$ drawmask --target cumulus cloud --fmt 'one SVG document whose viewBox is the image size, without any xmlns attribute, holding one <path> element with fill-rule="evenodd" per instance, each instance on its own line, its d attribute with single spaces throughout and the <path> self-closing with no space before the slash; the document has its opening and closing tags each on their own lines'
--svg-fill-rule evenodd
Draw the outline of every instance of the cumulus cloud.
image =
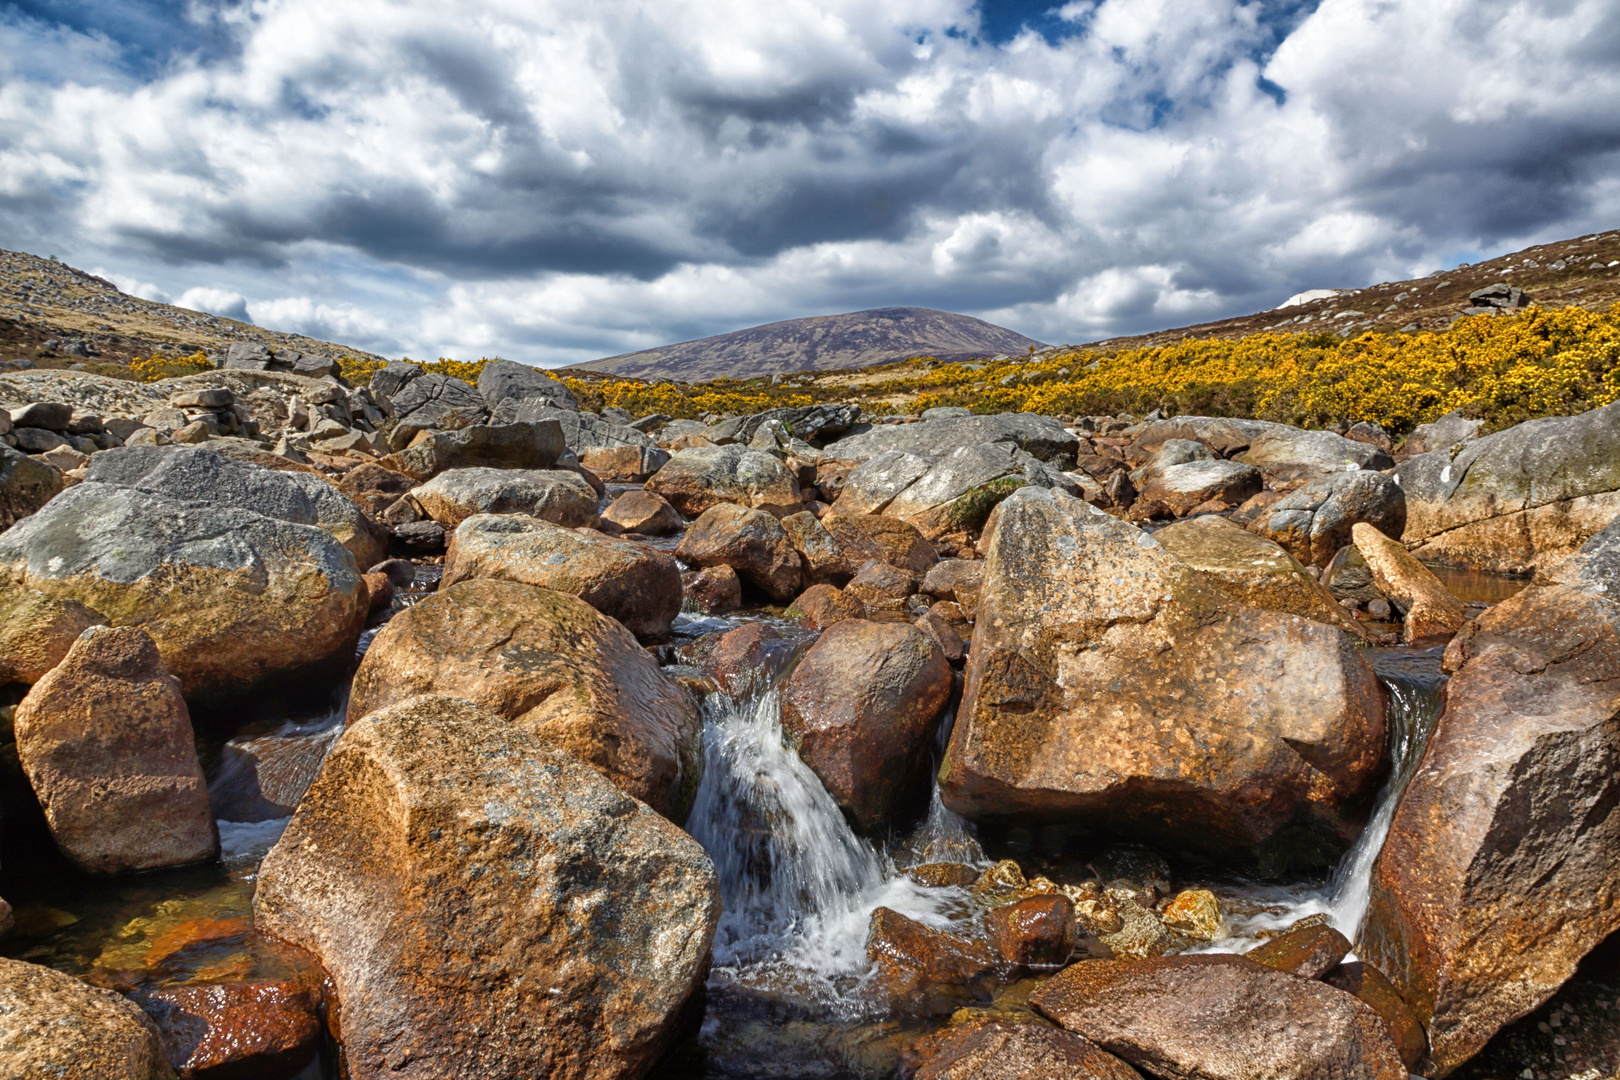
<svg viewBox="0 0 1620 1080">
<path fill-rule="evenodd" d="M 177 306 L 241 321 L 253 321 L 249 315 L 246 297 L 236 292 L 206 287 L 192 287 L 172 302 Z"/>
<path fill-rule="evenodd" d="M 1361 284 L 1535 241 L 1614 225 L 1620 206 L 1620 12 L 1607 0 L 1210 0 L 1082 0 L 1046 6 L 995 0 L 673 0 L 608 6 L 583 0 L 349 0 L 194 0 L 184 8 L 149 0 L 113 19 L 95 5 L 18 4 L 0 17 L 0 245 L 60 251 L 221 313 L 398 355 L 503 355 L 539 363 L 569 362 L 799 315 L 908 303 L 970 312 L 1049 341 L 1081 341 L 1268 307 L 1303 288 Z"/>
</svg>

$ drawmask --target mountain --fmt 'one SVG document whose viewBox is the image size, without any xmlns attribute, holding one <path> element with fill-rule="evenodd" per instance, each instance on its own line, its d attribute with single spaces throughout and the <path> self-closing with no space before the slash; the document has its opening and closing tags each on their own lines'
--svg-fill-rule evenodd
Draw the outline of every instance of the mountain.
<svg viewBox="0 0 1620 1080">
<path fill-rule="evenodd" d="M 1024 353 L 1043 344 L 1009 330 L 969 316 L 923 308 L 896 307 L 781 321 L 706 338 L 591 361 L 574 368 L 648 380 L 665 378 L 694 383 L 723 377 L 744 378 L 794 371 L 856 368 L 923 355 L 952 360 L 989 357 L 1001 354 Z"/>
<path fill-rule="evenodd" d="M 24 253 L 0 250 L 0 360 L 23 358 L 37 360 L 41 366 L 61 366 L 78 361 L 90 368 L 124 366 L 133 358 L 157 354 L 188 355 L 201 351 L 217 360 L 233 342 L 261 342 L 275 349 L 286 348 L 333 358 L 382 359 L 347 346 L 271 330 L 235 320 L 129 296 L 108 281 L 56 261 Z"/>
<path fill-rule="evenodd" d="M 1549 309 L 1570 306 L 1602 311 L 1620 300 L 1620 231 L 1610 231 L 1531 247 L 1485 261 L 1436 272 L 1423 278 L 1377 284 L 1361 289 L 1318 289 L 1296 295 L 1279 308 L 1224 320 L 1091 343 L 1087 347 L 1109 350 L 1165 345 L 1185 339 L 1238 337 L 1268 331 L 1289 332 L 1332 331 L 1346 337 L 1366 331 L 1441 330 L 1470 306 L 1470 294 L 1500 283 L 1522 290 L 1521 303 Z"/>
</svg>

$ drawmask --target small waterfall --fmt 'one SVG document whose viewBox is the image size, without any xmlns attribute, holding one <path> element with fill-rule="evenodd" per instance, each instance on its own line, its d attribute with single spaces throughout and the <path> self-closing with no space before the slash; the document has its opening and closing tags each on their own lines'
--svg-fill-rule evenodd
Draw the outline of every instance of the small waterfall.
<svg viewBox="0 0 1620 1080">
<path fill-rule="evenodd" d="M 855 1005 L 850 993 L 867 967 L 864 949 L 869 914 L 881 904 L 938 927 L 951 926 L 948 890 L 926 890 L 897 872 L 890 858 L 852 831 L 830 794 L 784 739 L 779 692 L 769 688 L 740 701 L 716 693 L 705 702 L 705 772 L 687 828 L 709 853 L 719 874 L 724 911 L 714 944 L 716 971 L 743 981 L 767 980 L 774 990 L 829 1005 Z"/>
<path fill-rule="evenodd" d="M 222 855 L 227 861 L 260 858 L 277 840 L 308 787 L 314 781 L 342 730 L 344 713 L 342 706 L 314 720 L 284 722 L 271 733 L 233 738 L 222 747 L 218 764 L 209 782 L 209 796 L 220 832 Z"/>
</svg>

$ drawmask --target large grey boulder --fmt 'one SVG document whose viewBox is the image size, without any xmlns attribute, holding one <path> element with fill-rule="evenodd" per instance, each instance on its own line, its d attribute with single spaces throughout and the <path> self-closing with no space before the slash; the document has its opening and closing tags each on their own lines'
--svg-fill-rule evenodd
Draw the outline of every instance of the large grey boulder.
<svg viewBox="0 0 1620 1080">
<path fill-rule="evenodd" d="M 1428 1028 L 1431 1048 L 1427 1075 L 1445 1075 L 1479 1051 L 1498 1029 L 1542 1006 L 1574 972 L 1585 954 L 1620 928 L 1620 909 L 1612 900 L 1620 870 L 1620 553 L 1620 527 L 1610 526 L 1587 542 L 1575 558 L 1465 626 L 1446 650 L 1446 668 L 1452 672 L 1443 712 L 1397 809 L 1374 870 L 1369 911 L 1356 952 L 1389 977 Z"/>
<path fill-rule="evenodd" d="M 772 421 L 778 421 L 790 436 L 808 442 L 841 436 L 859 421 L 861 410 L 858 405 L 829 403 L 805 407 L 772 409 L 760 413 L 729 419 L 709 426 L 702 434 L 717 445 L 746 444 L 751 442 L 761 427 Z"/>
<path fill-rule="evenodd" d="M 390 435 L 390 444 L 396 448 L 405 448 L 420 431 L 432 429 L 455 429 L 484 422 L 489 417 L 483 398 L 474 387 L 459 379 L 426 371 L 405 383 L 389 400 L 397 423 Z"/>
<path fill-rule="evenodd" d="M 1251 465 L 1235 461 L 1216 459 L 1203 459 L 1170 465 L 1153 474 L 1141 487 L 1140 499 L 1161 502 L 1179 517 L 1206 503 L 1233 505 L 1240 504 L 1263 489 L 1264 479 L 1260 470 Z"/>
<path fill-rule="evenodd" d="M 988 443 L 975 446 L 964 446 L 934 460 L 928 472 L 893 497 L 882 510 L 884 515 L 909 522 L 930 540 L 957 531 L 978 531 L 997 502 L 1016 489 L 1032 482 L 1045 488 L 1053 485 L 1040 463 L 1007 443 Z"/>
<path fill-rule="evenodd" d="M 411 1080 L 455 1076 L 630 1080 L 643 1075 L 676 1038 L 683 1009 L 704 980 L 720 908 L 716 871 L 702 848 L 674 824 L 614 787 L 595 770 L 499 716 L 452 697 L 418 697 L 353 721 L 260 869 L 253 906 L 258 928 L 316 953 L 328 975 L 342 1027 L 342 1063 L 352 1080 Z"/>
<path fill-rule="evenodd" d="M 899 450 L 930 457 L 942 457 L 960 448 L 990 443 L 1008 443 L 1042 461 L 1055 464 L 1062 469 L 1073 468 L 1079 445 L 1078 439 L 1055 419 L 1031 414 L 1012 414 L 963 416 L 890 426 L 857 426 L 847 435 L 827 445 L 822 452 L 830 459 L 845 462 L 862 462 L 888 451 Z"/>
<path fill-rule="evenodd" d="M 567 449 L 562 428 L 556 420 L 498 425 L 479 425 L 451 431 L 431 431 L 410 447 L 382 459 L 379 464 L 423 482 L 449 469 L 480 467 L 515 469 L 550 469 Z"/>
<path fill-rule="evenodd" d="M 1405 461 L 1393 474 L 1406 493 L 1407 517 L 1403 540 L 1422 561 L 1506 573 L 1527 573 L 1559 562 L 1620 514 L 1620 402 L 1574 416 L 1536 419 L 1462 445 L 1437 449 Z"/>
<path fill-rule="evenodd" d="M 899 450 L 894 450 L 879 454 L 861 463 L 848 473 L 835 503 L 836 512 L 843 515 L 881 513 L 895 497 L 926 474 L 934 465 L 932 458 Z"/>
<path fill-rule="evenodd" d="M 715 505 L 726 502 L 766 511 L 780 517 L 803 510 L 803 498 L 796 478 L 777 457 L 769 453 L 733 445 L 689 449 L 676 452 L 669 462 L 646 482 L 645 489 L 663 497 L 685 517 L 693 519 Z"/>
<path fill-rule="evenodd" d="M 1172 439 L 1201 442 L 1219 456 L 1230 458 L 1258 467 L 1271 481 L 1310 479 L 1336 471 L 1356 469 L 1384 470 L 1393 466 L 1393 459 L 1381 448 L 1324 431 L 1310 431 L 1268 421 L 1186 416 L 1146 423 L 1136 429 L 1136 444 L 1153 451 Z"/>
<path fill-rule="evenodd" d="M 1402 448 L 1406 454 L 1413 456 L 1447 448 L 1476 439 L 1484 421 L 1464 417 L 1459 410 L 1453 410 L 1431 423 L 1418 425 L 1407 438 Z"/>
<path fill-rule="evenodd" d="M 1058 490 L 1024 487 L 1001 503 L 989 541 L 963 700 L 939 777 L 944 804 L 970 818 L 1050 822 L 1095 833 L 1277 865 L 1305 855 L 1314 844 L 1344 845 L 1359 831 L 1360 816 L 1379 779 L 1384 750 L 1384 695 L 1366 660 L 1345 632 L 1299 616 L 1247 606 L 1171 554 L 1146 533 Z"/>
<path fill-rule="evenodd" d="M 352 553 L 324 530 L 228 506 L 176 499 L 133 488 L 86 481 L 61 494 L 40 511 L 0 535 L 0 592 L 36 590 L 52 598 L 76 601 L 118 626 L 140 626 L 154 639 L 166 667 L 189 695 L 232 691 L 351 652 L 366 615 L 369 596 Z"/>
<path fill-rule="evenodd" d="M 157 1028 L 136 1004 L 112 990 L 97 988 L 71 976 L 40 965 L 0 957 L 0 1075 L 17 1080 L 173 1080 L 174 1074 L 165 1058 Z"/>
<path fill-rule="evenodd" d="M 505 401 L 542 401 L 554 407 L 578 412 L 578 404 L 572 393 L 565 384 L 530 366 L 502 359 L 496 359 L 485 364 L 478 378 L 477 388 L 491 414 L 495 413 Z"/>
<path fill-rule="evenodd" d="M 85 478 L 89 481 L 139 490 L 171 498 L 246 510 L 285 521 L 322 528 L 344 545 L 354 556 L 359 569 L 365 570 L 387 557 L 388 541 L 386 532 L 370 519 L 357 504 L 320 476 L 294 471 L 276 471 L 228 458 L 207 448 L 175 446 L 167 447 L 123 447 L 93 455 Z"/>
<path fill-rule="evenodd" d="M 1390 537 L 1401 537 L 1406 521 L 1406 496 L 1400 486 L 1384 473 L 1359 471 L 1333 474 L 1312 481 L 1281 499 L 1252 523 L 1251 530 L 1279 544 L 1302 563 L 1325 568 L 1339 549 L 1351 542 L 1351 527 L 1363 521 Z"/>
<path fill-rule="evenodd" d="M 64 488 L 63 473 L 55 467 L 0 443 L 0 531 L 8 529 L 19 520 L 37 511 Z"/>
<path fill-rule="evenodd" d="M 656 445 L 651 437 L 637 429 L 610 421 L 594 413 L 558 407 L 541 398 L 504 400 L 494 411 L 490 421 L 495 424 L 554 421 L 562 426 L 566 447 L 577 455 L 588 449 L 626 446 L 635 447 L 651 447 Z"/>
<path fill-rule="evenodd" d="M 445 471 L 410 492 L 410 497 L 434 520 L 450 532 L 474 514 L 523 514 L 567 527 L 595 527 L 598 523 L 596 491 L 576 473 L 564 470 L 527 470 L 484 468 L 462 468 Z"/>
</svg>

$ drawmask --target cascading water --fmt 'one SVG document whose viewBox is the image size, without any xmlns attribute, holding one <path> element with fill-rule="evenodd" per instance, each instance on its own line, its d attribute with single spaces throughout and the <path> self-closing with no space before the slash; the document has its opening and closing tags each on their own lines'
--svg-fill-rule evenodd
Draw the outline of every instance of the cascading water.
<svg viewBox="0 0 1620 1080">
<path fill-rule="evenodd" d="M 898 872 L 891 858 L 851 831 L 834 800 L 783 737 L 779 694 L 773 687 L 738 701 L 717 693 L 705 702 L 705 772 L 687 828 L 710 854 L 719 877 L 724 911 L 714 944 L 716 976 L 723 980 L 770 988 L 773 994 L 850 1015 L 860 1012 L 859 981 L 867 966 L 864 949 L 868 921 L 874 908 L 884 905 L 935 927 L 951 928 L 962 902 L 955 890 L 925 889 Z"/>
<path fill-rule="evenodd" d="M 222 857 L 227 861 L 261 858 L 277 840 L 309 785 L 314 781 L 343 728 L 344 706 L 340 705 L 327 714 L 309 720 L 284 722 L 271 732 L 234 737 L 221 748 L 219 762 L 209 782 L 209 795 L 220 833 Z"/>
</svg>

